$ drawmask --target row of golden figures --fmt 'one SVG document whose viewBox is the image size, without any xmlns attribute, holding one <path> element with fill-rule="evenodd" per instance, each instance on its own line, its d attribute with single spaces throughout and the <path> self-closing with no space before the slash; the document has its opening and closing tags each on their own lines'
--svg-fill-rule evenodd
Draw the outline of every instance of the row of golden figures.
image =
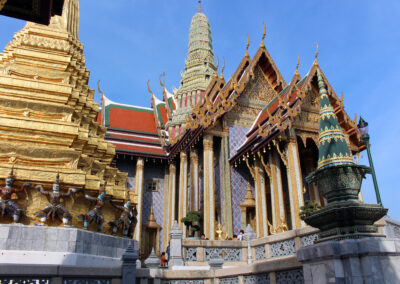
<svg viewBox="0 0 400 284">
<path fill-rule="evenodd" d="M 108 203 L 120 211 L 119 217 L 107 224 L 111 227 L 113 233 L 116 234 L 119 230 L 125 237 L 132 237 L 137 221 L 137 213 L 136 208 L 132 207 L 129 200 L 122 206 L 115 204 L 111 199 L 107 198 L 105 192 L 101 192 L 97 197 L 93 197 L 81 190 L 70 188 L 66 193 L 60 192 L 60 187 L 59 174 L 57 174 L 56 181 L 53 186 L 51 191 L 45 190 L 42 185 L 36 185 L 33 189 L 38 191 L 43 195 L 47 197 L 49 204 L 34 214 L 41 222 L 35 225 L 44 226 L 49 218 L 53 221 L 58 219 L 67 227 L 71 227 L 70 223 L 73 216 L 62 202 L 63 198 L 79 194 L 83 194 L 84 198 L 92 202 L 92 209 L 85 214 L 81 214 L 77 217 L 83 224 L 84 229 L 88 230 L 90 224 L 95 223 L 97 227 L 97 231 L 102 232 L 104 220 L 102 209 Z M 19 189 L 13 186 L 14 182 L 13 167 L 8 178 L 5 179 L 5 186 L 0 188 L 0 203 L 1 217 L 9 216 L 13 219 L 14 223 L 18 223 L 24 212 L 17 203 L 12 199 L 16 195 L 18 199 L 20 193 L 32 188 L 31 184 L 25 183 Z"/>
<path fill-rule="evenodd" d="M 281 222 L 279 226 L 275 229 L 273 225 L 268 221 L 268 225 L 270 232 L 271 235 L 288 231 L 288 227 L 285 221 L 284 222 L 284 218 L 281 218 Z M 224 230 L 223 232 L 222 225 L 219 223 L 218 223 L 216 232 L 217 236 L 217 240 L 229 240 L 230 238 L 228 234 Z"/>
</svg>

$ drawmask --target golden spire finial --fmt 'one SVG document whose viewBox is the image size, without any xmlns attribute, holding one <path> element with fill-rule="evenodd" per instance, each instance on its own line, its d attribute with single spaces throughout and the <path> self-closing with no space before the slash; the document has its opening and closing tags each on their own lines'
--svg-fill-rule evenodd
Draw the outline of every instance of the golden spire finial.
<svg viewBox="0 0 400 284">
<path fill-rule="evenodd" d="M 216 77 L 218 77 L 218 73 L 219 63 L 219 57 L 217 57 L 216 71 L 215 76 Z"/>
<path fill-rule="evenodd" d="M 154 95 L 150 88 L 149 83 L 150 80 L 148 80 L 147 83 L 148 92 L 150 93 L 153 98 Z"/>
<path fill-rule="evenodd" d="M 263 21 L 264 30 L 261 42 L 261 47 L 265 47 L 264 41 L 266 34 L 266 26 L 264 22 Z"/>
<path fill-rule="evenodd" d="M 315 65 L 318 65 L 317 58 L 319 54 L 319 49 L 317 41 L 316 44 L 316 52 L 314 62 Z"/>
<path fill-rule="evenodd" d="M 246 51 L 245 56 L 248 57 L 249 55 L 248 51 L 250 43 L 249 40 L 249 36 L 247 33 L 247 40 Z"/>
<path fill-rule="evenodd" d="M 198 12 L 201 13 L 202 12 L 201 1 L 202 0 L 198 0 L 198 5 L 199 3 L 198 8 Z"/>
<path fill-rule="evenodd" d="M 224 78 L 223 74 L 225 67 L 225 59 L 223 56 L 223 63 L 221 71 L 221 75 L 220 78 L 223 79 Z"/>
<path fill-rule="evenodd" d="M 298 69 L 299 67 L 300 61 L 299 56 L 298 54 L 298 58 L 296 68 L 295 74 L 298 75 L 299 75 Z"/>
</svg>

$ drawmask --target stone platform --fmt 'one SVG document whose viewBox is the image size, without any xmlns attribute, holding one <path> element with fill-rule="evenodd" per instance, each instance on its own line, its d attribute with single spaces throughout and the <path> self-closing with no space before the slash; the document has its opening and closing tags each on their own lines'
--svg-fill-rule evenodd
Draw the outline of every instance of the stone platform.
<svg viewBox="0 0 400 284">
<path fill-rule="evenodd" d="M 298 260 L 303 264 L 304 281 L 306 284 L 329 283 L 383 283 L 387 284 L 400 283 L 400 239 L 378 238 L 365 238 L 361 239 L 350 239 L 338 241 L 328 241 L 300 248 L 297 253 Z"/>
<path fill-rule="evenodd" d="M 38 265 L 87 267 L 108 268 L 121 268 L 121 257 L 129 245 L 132 245 L 136 252 L 138 249 L 138 243 L 131 239 L 107 235 L 75 228 L 51 227 L 16 225 L 0 225 L 0 266 L 5 264 L 10 265 L 14 264 L 23 265 Z"/>
</svg>

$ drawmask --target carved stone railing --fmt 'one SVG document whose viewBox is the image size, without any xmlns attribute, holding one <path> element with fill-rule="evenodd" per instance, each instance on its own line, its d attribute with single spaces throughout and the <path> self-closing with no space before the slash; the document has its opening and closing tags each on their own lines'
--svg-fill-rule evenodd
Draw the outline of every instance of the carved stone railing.
<svg viewBox="0 0 400 284">
<path fill-rule="evenodd" d="M 225 265 L 239 265 L 244 263 L 248 263 L 249 251 L 250 246 L 251 261 L 258 262 L 276 258 L 291 256 L 295 256 L 298 248 L 305 246 L 311 245 L 318 239 L 318 230 L 310 227 L 303 228 L 265 237 L 259 239 L 251 240 L 249 247 L 247 241 L 221 241 L 199 240 L 183 240 L 183 254 L 186 265 L 207 265 L 208 261 L 213 258 L 223 258 Z"/>
<path fill-rule="evenodd" d="M 222 258 L 224 261 L 224 263 L 242 263 L 247 262 L 247 242 L 235 241 L 221 241 L 199 240 L 183 240 L 183 252 L 184 258 L 186 265 L 196 265 L 200 264 L 203 265 L 208 263 L 211 259 L 216 258 Z"/>
</svg>

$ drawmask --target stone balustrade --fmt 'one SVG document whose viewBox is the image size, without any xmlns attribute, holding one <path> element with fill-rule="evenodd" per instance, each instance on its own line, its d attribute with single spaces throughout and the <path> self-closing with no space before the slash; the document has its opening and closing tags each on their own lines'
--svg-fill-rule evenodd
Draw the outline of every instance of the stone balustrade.
<svg viewBox="0 0 400 284">
<path fill-rule="evenodd" d="M 300 229 L 294 230 L 249 241 L 251 246 L 248 246 L 248 241 L 235 241 L 229 240 L 225 241 L 205 240 L 184 240 L 182 242 L 185 265 L 189 266 L 204 265 L 208 265 L 209 260 L 216 257 L 221 257 L 224 261 L 225 266 L 231 266 L 247 264 L 249 257 L 249 247 L 251 251 L 250 255 L 254 263 L 271 259 L 296 255 L 296 251 L 301 247 L 313 244 L 317 238 L 318 230 L 310 227 L 305 227 Z"/>
</svg>

